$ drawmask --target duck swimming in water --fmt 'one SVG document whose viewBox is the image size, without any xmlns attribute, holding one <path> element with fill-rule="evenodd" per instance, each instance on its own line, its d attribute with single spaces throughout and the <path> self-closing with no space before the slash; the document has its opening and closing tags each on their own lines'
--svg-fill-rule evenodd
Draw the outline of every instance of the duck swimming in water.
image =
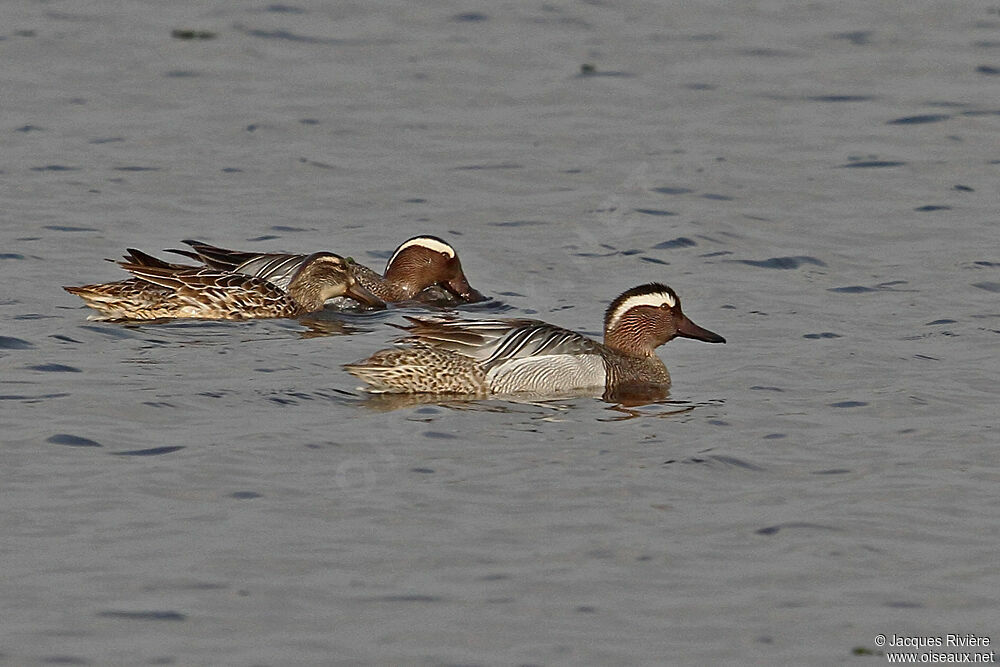
<svg viewBox="0 0 1000 667">
<path fill-rule="evenodd" d="M 605 311 L 603 343 L 566 329 L 534 319 L 469 320 L 438 317 L 407 317 L 411 324 L 401 327 L 410 334 L 400 341 L 401 346 L 376 352 L 370 358 L 345 366 L 345 370 L 368 383 L 370 392 L 443 393 L 489 395 L 518 393 L 555 394 L 593 388 L 611 394 L 624 387 L 670 387 L 670 374 L 654 349 L 678 336 L 714 343 L 726 343 L 724 337 L 698 326 L 684 315 L 678 295 L 669 287 L 658 282 L 635 287 L 618 296 Z"/>
</svg>

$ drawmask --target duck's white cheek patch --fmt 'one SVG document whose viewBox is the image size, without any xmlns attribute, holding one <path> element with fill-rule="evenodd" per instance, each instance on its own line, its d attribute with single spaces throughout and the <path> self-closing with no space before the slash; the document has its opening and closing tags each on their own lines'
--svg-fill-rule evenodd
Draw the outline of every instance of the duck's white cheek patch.
<svg viewBox="0 0 1000 667">
<path fill-rule="evenodd" d="M 609 321 L 609 329 L 613 329 L 624 314 L 633 308 L 641 306 L 647 306 L 658 308 L 665 304 L 672 309 L 676 304 L 676 300 L 671 294 L 664 292 L 656 292 L 658 293 L 635 295 L 623 301 L 613 313 Z"/>
</svg>

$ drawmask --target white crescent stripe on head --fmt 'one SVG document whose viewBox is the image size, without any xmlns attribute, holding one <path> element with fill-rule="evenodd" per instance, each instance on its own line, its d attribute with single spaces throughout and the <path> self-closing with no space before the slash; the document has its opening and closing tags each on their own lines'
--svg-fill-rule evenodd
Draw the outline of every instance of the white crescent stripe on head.
<svg viewBox="0 0 1000 667">
<path fill-rule="evenodd" d="M 398 255 L 403 251 L 408 248 L 416 246 L 427 248 L 435 252 L 444 253 L 450 258 L 455 257 L 455 250 L 448 244 L 436 239 L 428 237 L 416 237 L 405 242 L 398 248 L 390 259 L 387 265 L 391 265 Z"/>
<path fill-rule="evenodd" d="M 635 295 L 622 302 L 612 314 L 607 329 L 612 329 L 616 326 L 621 317 L 629 310 L 635 307 L 642 306 L 660 307 L 661 305 L 666 304 L 671 308 L 676 305 L 675 298 L 670 294 L 666 292 L 651 293 Z"/>
</svg>

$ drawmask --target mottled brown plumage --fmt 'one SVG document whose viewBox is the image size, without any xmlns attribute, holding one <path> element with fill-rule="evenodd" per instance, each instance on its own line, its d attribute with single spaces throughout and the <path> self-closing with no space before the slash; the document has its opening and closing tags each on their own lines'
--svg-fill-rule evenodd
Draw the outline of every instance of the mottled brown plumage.
<svg viewBox="0 0 1000 667">
<path fill-rule="evenodd" d="M 358 284 L 353 274 L 354 263 L 331 253 L 315 253 L 305 258 L 290 280 L 287 291 L 262 278 L 210 268 L 170 264 L 130 248 L 121 266 L 133 274 L 133 278 L 117 282 L 63 288 L 84 299 L 87 305 L 100 312 L 98 319 L 127 320 L 147 320 L 168 318 L 237 319 L 293 317 L 322 309 L 326 299 L 347 295 L 364 303 L 377 304 L 381 301 Z"/>
</svg>

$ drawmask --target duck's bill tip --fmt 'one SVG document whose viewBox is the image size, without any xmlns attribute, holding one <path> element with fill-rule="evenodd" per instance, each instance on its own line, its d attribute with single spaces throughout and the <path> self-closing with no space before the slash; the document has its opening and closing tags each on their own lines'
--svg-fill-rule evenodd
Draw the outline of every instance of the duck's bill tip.
<svg viewBox="0 0 1000 667">
<path fill-rule="evenodd" d="M 365 306 L 372 307 L 385 307 L 384 301 L 378 297 L 368 289 L 359 283 L 355 282 L 347 288 L 345 295 Z"/>
<path fill-rule="evenodd" d="M 678 335 L 684 337 L 690 338 L 710 343 L 726 343 L 726 339 L 720 335 L 697 325 L 685 317 L 678 327 Z"/>
<path fill-rule="evenodd" d="M 444 288 L 456 297 L 467 303 L 472 303 L 484 300 L 486 298 L 480 292 L 471 286 L 463 274 L 458 277 L 443 284 Z"/>
<path fill-rule="evenodd" d="M 471 289 L 466 292 L 458 294 L 463 300 L 469 303 L 473 303 L 478 302 L 485 300 L 484 294 L 475 289 Z"/>
</svg>

